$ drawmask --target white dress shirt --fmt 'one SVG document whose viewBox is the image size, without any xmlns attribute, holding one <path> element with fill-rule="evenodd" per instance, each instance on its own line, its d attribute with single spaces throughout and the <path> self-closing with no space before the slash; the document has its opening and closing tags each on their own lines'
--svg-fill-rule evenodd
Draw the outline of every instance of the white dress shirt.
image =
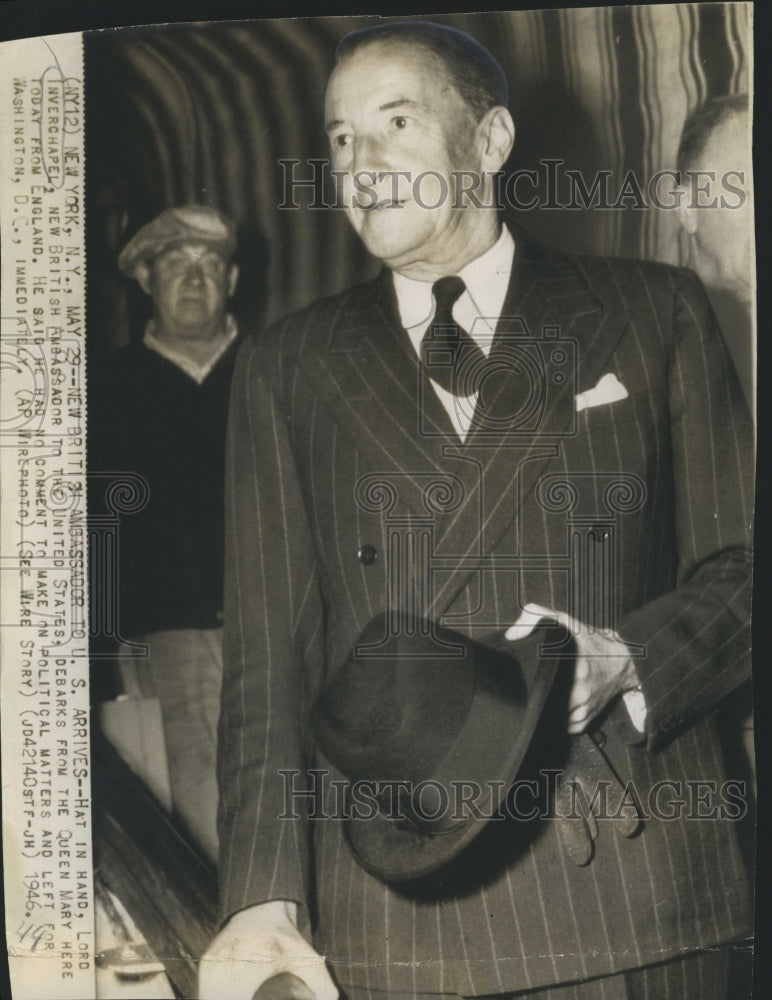
<svg viewBox="0 0 772 1000">
<path fill-rule="evenodd" d="M 487 357 L 490 350 L 496 326 L 502 312 L 509 284 L 515 249 L 514 239 L 507 227 L 503 226 L 501 233 L 495 244 L 487 251 L 460 270 L 457 275 L 464 280 L 466 290 L 453 306 L 453 318 L 475 341 Z M 420 358 L 421 340 L 434 317 L 436 306 L 432 293 L 433 282 L 416 280 L 394 272 L 393 279 L 399 307 L 400 320 Z M 468 397 L 456 397 L 432 380 L 432 386 L 446 410 L 461 441 L 465 440 L 470 427 L 476 403 L 476 394 Z"/>
</svg>

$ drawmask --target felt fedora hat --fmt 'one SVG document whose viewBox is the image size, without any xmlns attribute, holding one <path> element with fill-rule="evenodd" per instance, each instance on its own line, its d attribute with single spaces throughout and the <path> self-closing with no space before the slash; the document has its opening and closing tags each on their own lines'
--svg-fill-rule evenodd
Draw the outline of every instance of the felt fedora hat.
<svg viewBox="0 0 772 1000">
<path fill-rule="evenodd" d="M 380 613 L 368 623 L 343 664 L 331 677 L 314 706 L 313 725 L 316 742 L 323 755 L 350 781 L 345 831 L 352 854 L 367 871 L 388 883 L 416 879 L 438 870 L 462 851 L 495 815 L 520 768 L 549 695 L 560 661 L 573 656 L 573 643 L 567 630 L 548 619 L 523 639 L 507 640 L 502 632 L 478 641 L 422 618 Z"/>
</svg>

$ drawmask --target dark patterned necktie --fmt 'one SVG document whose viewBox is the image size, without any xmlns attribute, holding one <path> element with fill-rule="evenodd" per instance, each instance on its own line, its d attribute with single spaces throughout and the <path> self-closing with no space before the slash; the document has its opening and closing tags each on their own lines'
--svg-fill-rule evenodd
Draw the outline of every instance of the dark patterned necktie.
<svg viewBox="0 0 772 1000">
<path fill-rule="evenodd" d="M 421 360 L 429 376 L 447 391 L 454 395 L 463 397 L 470 396 L 477 392 L 487 357 L 468 332 L 458 325 L 453 318 L 452 311 L 455 303 L 465 291 L 464 280 L 457 276 L 449 276 L 441 279 L 434 283 L 432 290 L 436 303 L 435 315 L 421 342 Z"/>
</svg>

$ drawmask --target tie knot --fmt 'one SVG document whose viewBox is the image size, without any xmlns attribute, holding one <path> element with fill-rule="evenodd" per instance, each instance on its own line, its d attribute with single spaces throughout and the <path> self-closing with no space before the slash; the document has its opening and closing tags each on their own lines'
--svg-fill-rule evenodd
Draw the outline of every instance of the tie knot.
<svg viewBox="0 0 772 1000">
<path fill-rule="evenodd" d="M 432 285 L 432 290 L 436 303 L 436 311 L 435 322 L 451 316 L 453 306 L 466 289 L 463 279 L 457 276 L 449 276 L 438 280 Z"/>
</svg>

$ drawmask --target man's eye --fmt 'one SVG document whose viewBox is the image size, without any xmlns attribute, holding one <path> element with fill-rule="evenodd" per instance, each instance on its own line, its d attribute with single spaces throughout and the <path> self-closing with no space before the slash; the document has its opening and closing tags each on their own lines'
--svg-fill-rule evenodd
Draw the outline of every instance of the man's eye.
<svg viewBox="0 0 772 1000">
<path fill-rule="evenodd" d="M 409 122 L 409 118 L 405 116 L 397 116 L 392 119 L 392 122 L 395 128 L 400 130 L 406 128 Z"/>
<path fill-rule="evenodd" d="M 346 134 L 340 134 L 335 136 L 333 140 L 333 145 L 339 148 L 343 148 L 350 144 L 350 136 Z"/>
</svg>

